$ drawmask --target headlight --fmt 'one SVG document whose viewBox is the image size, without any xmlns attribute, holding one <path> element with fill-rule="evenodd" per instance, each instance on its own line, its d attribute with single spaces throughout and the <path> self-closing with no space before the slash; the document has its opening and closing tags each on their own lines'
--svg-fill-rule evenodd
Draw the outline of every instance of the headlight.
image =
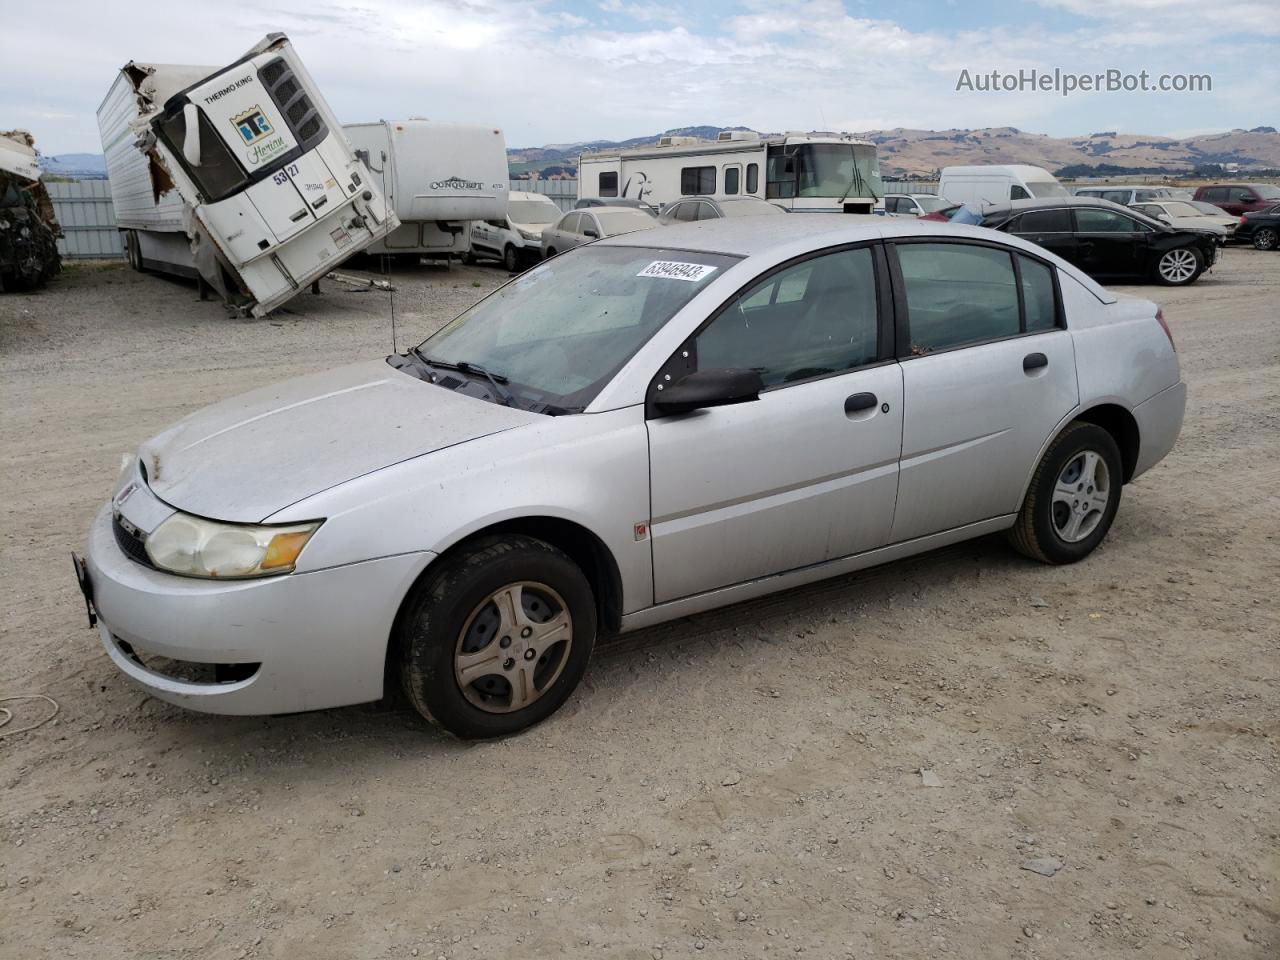
<svg viewBox="0 0 1280 960">
<path fill-rule="evenodd" d="M 535 242 L 539 242 L 541 239 L 541 234 L 523 230 L 518 231 L 522 238 L 528 241 Z"/>
<path fill-rule="evenodd" d="M 159 525 L 145 540 L 146 553 L 158 569 L 187 576 L 209 578 L 248 578 L 291 573 L 302 550 L 323 521 L 291 525 L 257 525 L 222 523 L 176 512 Z"/>
</svg>

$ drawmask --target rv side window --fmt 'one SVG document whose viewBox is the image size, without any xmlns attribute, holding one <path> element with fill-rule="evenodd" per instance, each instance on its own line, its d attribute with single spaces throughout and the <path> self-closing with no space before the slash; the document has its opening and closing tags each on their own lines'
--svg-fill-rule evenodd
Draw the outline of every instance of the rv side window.
<svg viewBox="0 0 1280 960">
<path fill-rule="evenodd" d="M 739 193 L 740 168 L 737 166 L 730 166 L 725 169 L 724 174 L 724 193 L 727 195 L 735 195 Z"/>
<path fill-rule="evenodd" d="M 170 150 L 182 165 L 206 201 L 214 203 L 248 186 L 248 177 L 223 140 L 216 132 L 202 109 L 198 111 L 200 128 L 201 163 L 194 168 L 183 159 L 182 148 L 185 137 L 185 114 L 181 111 L 159 123 L 159 131 Z"/>
<path fill-rule="evenodd" d="M 747 165 L 746 176 L 746 193 L 750 194 L 754 194 L 758 192 L 758 164 L 752 163 Z"/>
<path fill-rule="evenodd" d="M 598 181 L 598 195 L 602 197 L 616 197 L 618 194 L 618 172 L 604 172 L 599 174 Z"/>
<path fill-rule="evenodd" d="M 716 189 L 716 168 L 712 166 L 681 168 L 681 192 L 682 196 L 705 195 L 714 194 Z"/>
<path fill-rule="evenodd" d="M 1013 184 L 1010 189 L 1010 200 L 1029 199 L 1030 195 L 1021 185 Z"/>
</svg>

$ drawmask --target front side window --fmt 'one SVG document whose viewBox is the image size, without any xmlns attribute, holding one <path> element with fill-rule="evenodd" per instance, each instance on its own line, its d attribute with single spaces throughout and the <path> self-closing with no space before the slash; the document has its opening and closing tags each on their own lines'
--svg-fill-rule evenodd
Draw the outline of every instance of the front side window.
<svg viewBox="0 0 1280 960">
<path fill-rule="evenodd" d="M 776 386 L 856 368 L 875 361 L 878 355 L 878 318 L 874 261 L 871 249 L 861 248 L 818 256 L 782 270 L 760 281 L 729 304 L 695 339 L 697 369 L 733 368 L 758 370 L 766 386 Z"/>
<path fill-rule="evenodd" d="M 758 192 L 759 185 L 758 180 L 759 169 L 757 163 L 749 163 L 746 169 L 746 192 L 750 194 L 754 194 Z"/>
<path fill-rule="evenodd" d="M 618 172 L 601 172 L 598 178 L 598 195 L 601 197 L 614 197 L 618 196 Z"/>
<path fill-rule="evenodd" d="M 599 225 L 595 220 L 594 216 L 589 214 L 583 214 L 576 232 L 580 234 L 584 235 L 589 231 L 594 231 L 598 237 L 600 233 Z"/>
<path fill-rule="evenodd" d="M 1030 195 L 1026 189 L 1019 185 L 1015 184 L 1010 187 L 1010 200 L 1030 199 Z"/>
<path fill-rule="evenodd" d="M 1009 232 L 1020 234 L 1070 233 L 1072 229 L 1070 213 L 1066 210 L 1044 210 L 1028 211 L 1015 221 Z"/>
<path fill-rule="evenodd" d="M 581 221 L 581 215 L 576 213 L 571 213 L 565 215 L 554 228 L 562 232 L 577 233 L 579 230 L 579 225 Z"/>
<path fill-rule="evenodd" d="M 1253 202 L 1256 198 L 1253 193 L 1249 188 L 1234 188 L 1231 193 L 1229 202 L 1244 203 L 1248 203 Z"/>
<path fill-rule="evenodd" d="M 735 195 L 739 193 L 740 172 L 740 168 L 736 166 L 730 166 L 725 169 L 724 174 L 724 193 L 727 195 Z"/>
<path fill-rule="evenodd" d="M 716 189 L 716 168 L 711 166 L 681 168 L 681 194 L 685 196 L 714 194 Z"/>
<path fill-rule="evenodd" d="M 432 361 L 473 363 L 508 379 L 507 386 L 514 398 L 526 409 L 542 402 L 570 411 L 585 407 L 630 357 L 683 306 L 738 259 L 725 255 L 662 249 L 589 245 L 542 263 L 473 306 L 420 345 L 416 352 Z"/>
<path fill-rule="evenodd" d="M 1140 225 L 1130 218 L 1112 211 L 1085 207 L 1077 209 L 1075 213 L 1078 233 L 1133 233 L 1142 231 Z"/>
<path fill-rule="evenodd" d="M 974 245 L 947 243 L 909 243 L 896 246 L 908 307 L 911 354 L 918 355 L 968 344 L 1017 335 L 1021 330 L 1018 294 L 1011 255 L 1009 251 Z"/>
</svg>

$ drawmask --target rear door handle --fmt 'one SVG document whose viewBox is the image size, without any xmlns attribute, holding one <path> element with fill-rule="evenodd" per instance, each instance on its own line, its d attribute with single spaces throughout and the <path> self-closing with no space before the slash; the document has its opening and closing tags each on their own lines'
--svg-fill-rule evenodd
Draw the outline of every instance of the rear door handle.
<svg viewBox="0 0 1280 960">
<path fill-rule="evenodd" d="M 844 409 L 846 414 L 850 414 L 872 408 L 877 405 L 878 399 L 874 393 L 866 392 L 851 395 L 847 398 L 844 404 Z"/>
<path fill-rule="evenodd" d="M 1049 362 L 1045 354 L 1038 352 L 1025 356 L 1023 362 L 1023 369 L 1028 372 L 1040 368 L 1047 367 Z"/>
</svg>

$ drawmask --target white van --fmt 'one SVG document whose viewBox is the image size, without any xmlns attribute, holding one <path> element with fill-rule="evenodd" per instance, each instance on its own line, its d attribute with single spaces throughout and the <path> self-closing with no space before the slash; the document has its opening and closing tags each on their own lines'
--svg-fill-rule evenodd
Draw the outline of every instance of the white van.
<svg viewBox="0 0 1280 960">
<path fill-rule="evenodd" d="M 541 258 L 542 230 L 559 219 L 561 211 L 554 201 L 541 194 L 518 191 L 510 191 L 506 218 L 491 220 L 479 220 L 472 223 L 470 233 L 470 258 L 499 258 L 506 269 L 513 271 Z"/>
<path fill-rule="evenodd" d="M 979 166 L 953 166 L 942 169 L 938 193 L 953 203 L 968 205 L 980 210 L 987 206 L 1020 199 L 1064 197 L 1070 194 L 1053 175 L 1041 168 L 1029 165 L 983 165 Z"/>
</svg>

